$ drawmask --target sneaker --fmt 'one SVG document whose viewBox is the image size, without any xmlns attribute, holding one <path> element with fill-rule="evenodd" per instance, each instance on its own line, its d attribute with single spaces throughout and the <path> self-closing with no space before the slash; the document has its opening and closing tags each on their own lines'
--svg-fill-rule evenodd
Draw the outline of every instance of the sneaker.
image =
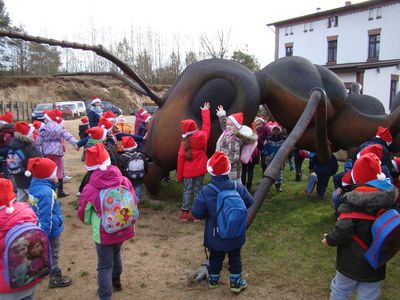
<svg viewBox="0 0 400 300">
<path fill-rule="evenodd" d="M 208 274 L 207 278 L 209 287 L 212 289 L 214 289 L 218 287 L 218 283 L 220 275 L 218 274 Z"/>
<path fill-rule="evenodd" d="M 113 290 L 116 291 L 121 291 L 122 289 L 122 287 L 121 282 L 119 277 L 115 278 L 112 278 L 112 282 Z"/>
<path fill-rule="evenodd" d="M 189 219 L 190 215 L 189 211 L 183 210 L 181 212 L 181 219 L 183 222 L 187 222 Z"/>
<path fill-rule="evenodd" d="M 63 198 L 69 196 L 69 193 L 68 193 L 64 191 L 59 191 L 57 194 L 58 198 Z"/>
<path fill-rule="evenodd" d="M 63 181 L 64 183 L 70 181 L 72 178 L 72 176 L 69 176 L 65 175 L 63 179 Z"/>
<path fill-rule="evenodd" d="M 247 282 L 243 277 L 242 279 L 241 274 L 230 274 L 230 291 L 235 293 L 239 293 L 247 287 Z"/>
<path fill-rule="evenodd" d="M 50 275 L 48 288 L 60 288 L 69 286 L 72 282 L 72 280 L 67 277 L 63 276 L 62 275 L 61 271 L 59 271 L 55 273 Z"/>
<path fill-rule="evenodd" d="M 201 220 L 197 218 L 192 215 L 192 221 L 195 222 L 200 222 Z"/>
</svg>

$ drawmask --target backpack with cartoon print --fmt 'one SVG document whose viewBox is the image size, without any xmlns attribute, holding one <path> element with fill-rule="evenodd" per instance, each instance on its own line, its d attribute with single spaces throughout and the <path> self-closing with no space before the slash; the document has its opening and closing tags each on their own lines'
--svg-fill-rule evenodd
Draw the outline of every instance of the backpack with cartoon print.
<svg viewBox="0 0 400 300">
<path fill-rule="evenodd" d="M 113 187 L 114 188 L 102 189 L 100 192 L 101 220 L 101 225 L 107 233 L 114 233 L 124 229 L 135 224 L 135 223 L 139 218 L 139 211 L 138 209 L 136 195 L 123 186 Z"/>
</svg>

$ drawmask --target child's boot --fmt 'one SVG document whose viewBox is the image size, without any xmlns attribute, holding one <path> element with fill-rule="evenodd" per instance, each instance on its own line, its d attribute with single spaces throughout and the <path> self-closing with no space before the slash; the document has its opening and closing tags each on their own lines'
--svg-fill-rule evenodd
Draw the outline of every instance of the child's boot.
<svg viewBox="0 0 400 300">
<path fill-rule="evenodd" d="M 274 185 L 276 186 L 275 187 L 277 192 L 283 192 L 282 187 L 281 189 L 281 185 L 282 184 L 278 183 Z"/>
<path fill-rule="evenodd" d="M 241 274 L 230 274 L 230 291 L 235 293 L 239 293 L 247 287 L 247 281 L 241 277 Z"/>
<path fill-rule="evenodd" d="M 61 270 L 57 271 L 57 272 L 50 274 L 49 283 L 48 287 L 51 288 L 55 288 L 66 287 L 72 284 L 72 280 L 67 277 L 63 276 Z"/>
<path fill-rule="evenodd" d="M 65 192 L 63 186 L 64 188 L 63 179 L 59 179 L 59 183 L 58 190 L 57 194 L 58 198 L 66 197 L 70 194 Z"/>
<path fill-rule="evenodd" d="M 220 275 L 218 274 L 208 274 L 207 279 L 208 279 L 209 287 L 213 289 L 213 288 L 217 288 L 218 287 L 218 283 Z"/>
<path fill-rule="evenodd" d="M 187 222 L 189 219 L 190 215 L 189 211 L 185 210 L 181 210 L 181 219 L 183 222 Z"/>
<path fill-rule="evenodd" d="M 120 282 L 120 277 L 115 277 L 117 278 L 112 278 L 112 284 L 114 291 L 121 291 L 122 289 L 121 280 Z"/>
</svg>

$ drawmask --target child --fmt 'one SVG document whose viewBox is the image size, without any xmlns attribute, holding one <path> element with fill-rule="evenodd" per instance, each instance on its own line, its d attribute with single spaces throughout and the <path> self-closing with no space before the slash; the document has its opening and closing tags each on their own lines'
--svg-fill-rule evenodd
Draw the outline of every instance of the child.
<svg viewBox="0 0 400 300">
<path fill-rule="evenodd" d="M 138 134 L 138 129 L 139 125 L 143 120 L 145 115 L 149 114 L 148 113 L 144 108 L 140 108 L 135 114 L 135 118 L 134 131 L 135 134 Z"/>
<path fill-rule="evenodd" d="M 10 172 L 14 173 L 13 174 L 17 189 L 17 201 L 23 202 L 27 202 L 29 195 L 29 188 L 31 181 L 31 177 L 26 177 L 24 173 L 27 168 L 29 158 L 38 157 L 42 156 L 40 152 L 36 147 L 32 136 L 34 129 L 34 127 L 25 122 L 15 122 L 15 130 L 14 137 L 10 143 L 10 150 L 8 156 L 10 160 L 8 161 Z"/>
<path fill-rule="evenodd" d="M 86 116 L 81 118 L 81 122 L 78 129 L 79 131 L 79 135 L 80 139 L 83 139 L 89 135 L 85 132 L 89 129 L 89 120 Z"/>
<path fill-rule="evenodd" d="M 340 216 L 334 228 L 329 234 L 325 234 L 322 243 L 326 246 L 337 247 L 336 264 L 336 275 L 331 283 L 331 292 L 330 299 L 349 299 L 353 292 L 357 290 L 357 299 L 378 299 L 380 292 L 380 283 L 385 278 L 386 268 L 386 264 L 376 269 L 372 268 L 363 255 L 365 251 L 352 237 L 356 234 L 365 244 L 370 245 L 372 241 L 371 227 L 373 223 L 373 220 L 353 219 L 340 219 Z M 396 202 L 397 192 L 390 183 L 386 180 L 381 168 L 379 160 L 376 155 L 372 153 L 368 153 L 357 159 L 351 172 L 355 185 L 353 191 L 344 194 L 341 200 L 341 204 L 338 209 L 338 213 L 346 213 L 357 212 L 375 216 L 382 209 L 390 209 L 395 207 Z"/>
<path fill-rule="evenodd" d="M 47 158 L 41 158 L 37 157 L 29 159 L 26 176 L 32 176 L 32 179 L 29 190 L 29 200 L 32 207 L 38 218 L 38 226 L 42 228 L 47 234 L 51 244 L 52 264 L 52 268 L 49 280 L 49 288 L 65 287 L 71 285 L 71 279 L 63 276 L 61 270 L 58 265 L 61 242 L 61 238 L 60 236 L 63 231 L 63 217 L 60 204 L 54 191 L 55 183 L 56 185 L 58 180 L 57 173 L 57 165 L 51 160 Z"/>
<path fill-rule="evenodd" d="M 89 122 L 89 126 L 92 127 L 98 126 L 98 124 L 99 120 L 102 115 L 103 111 L 101 104 L 101 99 L 95 96 L 93 96 L 92 99 L 90 109 L 88 113 Z"/>
<path fill-rule="evenodd" d="M 138 141 L 137 139 L 138 145 L 138 149 L 139 151 L 143 151 L 144 145 L 144 141 L 146 138 L 148 127 L 148 125 L 150 121 L 152 116 L 148 113 L 145 113 L 141 118 L 136 131 L 135 132 L 136 135 L 141 137 L 142 139 L 142 141 Z"/>
<path fill-rule="evenodd" d="M 256 132 L 258 136 L 258 143 L 257 147 L 260 153 L 261 163 L 262 175 L 263 175 L 266 169 L 265 156 L 264 158 L 263 151 L 265 141 L 271 134 L 271 126 L 261 117 L 256 117 L 254 123 L 256 128 Z"/>
<path fill-rule="evenodd" d="M 100 199 L 100 192 L 104 189 L 122 186 L 129 190 L 134 195 L 135 192 L 129 180 L 123 176 L 118 168 L 111 165 L 110 158 L 107 151 L 102 143 L 99 143 L 87 149 L 86 150 L 86 169 L 93 172 L 88 183 L 84 188 L 81 194 L 79 204 L 78 215 L 81 221 L 92 226 L 92 237 L 95 243 L 98 257 L 97 269 L 98 273 L 98 294 L 101 299 L 111 299 L 112 295 L 112 288 L 118 291 L 122 289 L 120 278 L 122 271 L 122 266 L 120 250 L 123 242 L 134 237 L 134 226 L 130 226 L 113 233 L 107 233 L 101 223 L 102 213 Z"/>
<path fill-rule="evenodd" d="M 197 195 L 192 210 L 192 215 L 199 219 L 206 219 L 204 238 L 204 246 L 210 250 L 208 273 L 209 286 L 216 289 L 219 279 L 219 274 L 222 268 L 222 263 L 227 253 L 229 260 L 230 282 L 230 290 L 233 292 L 239 292 L 247 287 L 247 281 L 241 277 L 242 267 L 240 254 L 241 248 L 244 244 L 246 239 L 246 233 L 232 239 L 222 239 L 219 234 L 215 230 L 217 214 L 216 206 L 218 192 L 208 184 L 202 188 Z M 239 194 L 247 208 L 251 206 L 254 200 L 245 187 L 240 183 L 232 181 L 229 177 L 231 165 L 227 156 L 222 152 L 216 151 L 207 163 L 207 170 L 212 177 L 210 182 L 221 191 L 235 189 Z"/>
<path fill-rule="evenodd" d="M 207 154 L 206 154 L 209 136 L 210 134 L 210 104 L 206 101 L 203 107 L 200 107 L 202 115 L 202 127 L 199 131 L 194 120 L 188 119 L 181 121 L 182 135 L 182 141 L 179 149 L 177 163 L 177 177 L 179 182 L 184 181 L 183 200 L 181 211 L 181 220 L 185 222 L 188 221 L 190 213 L 190 204 L 192 196 L 192 190 L 194 186 L 194 195 L 196 196 L 203 184 L 203 180 L 206 173 Z M 194 217 L 192 221 L 197 221 Z"/>
<path fill-rule="evenodd" d="M 7 155 L 9 148 L 9 144 L 11 141 L 13 137 L 14 133 L 14 124 L 12 124 L 13 115 L 11 112 L 7 112 L 2 115 L 0 115 L 0 173 L 3 173 L 6 178 L 11 178 L 11 175 L 9 174 L 6 162 Z"/>
<path fill-rule="evenodd" d="M 243 112 L 235 113 L 227 117 L 226 118 L 226 113 L 222 106 L 220 105 L 217 110 L 217 115 L 219 118 L 221 128 L 223 132 L 218 139 L 216 146 L 216 150 L 224 152 L 228 156 L 231 166 L 231 170 L 229 176 L 229 178 L 238 182 L 241 182 L 241 173 L 242 173 L 240 157 L 241 150 L 243 143 L 235 134 L 242 127 L 243 119 Z"/>
<path fill-rule="evenodd" d="M 309 167 L 310 173 L 315 172 L 317 176 L 317 181 L 316 185 L 317 195 L 319 199 L 323 199 L 325 195 L 326 190 L 329 183 L 330 177 L 335 175 L 338 170 L 338 165 L 337 160 L 334 154 L 331 154 L 331 157 L 327 163 L 321 163 L 318 159 L 317 154 L 312 152 L 309 156 Z"/>
<path fill-rule="evenodd" d="M 38 136 L 36 140 L 36 145 L 42 148 L 43 156 L 48 158 L 52 160 L 56 163 L 57 167 L 57 175 L 59 184 L 57 196 L 60 198 L 70 195 L 64 191 L 63 176 L 64 178 L 63 169 L 63 161 L 64 151 L 62 141 L 65 140 L 69 142 L 76 150 L 78 149 L 76 145 L 78 141 L 65 129 L 58 122 L 61 118 L 61 111 L 57 110 L 50 110 L 52 111 L 47 111 L 44 115 L 45 124 L 40 131 Z"/>
<path fill-rule="evenodd" d="M 119 115 L 116 119 L 116 123 L 115 125 L 118 129 L 119 131 L 125 133 L 130 134 L 134 133 L 132 132 L 132 128 L 127 122 L 125 116 L 121 115 Z"/>
<path fill-rule="evenodd" d="M 0 178 L 0 190 L 2 191 L 0 194 L 0 299 L 33 299 L 33 295 L 35 290 L 35 286 L 41 281 L 35 281 L 18 288 L 10 288 L 4 276 L 5 270 L 5 262 L 3 258 L 5 249 L 5 239 L 7 232 L 17 225 L 28 222 L 36 224 L 38 222 L 35 214 L 27 203 L 20 203 L 18 202 L 14 203 L 16 197 L 13 189 L 12 182 L 7 179 Z M 28 252 L 28 245 L 24 245 L 25 249 L 26 253 Z"/>
<path fill-rule="evenodd" d="M 135 151 L 137 147 L 137 144 L 131 136 L 126 136 L 122 138 L 123 153 L 119 154 L 119 158 L 120 162 L 123 167 L 122 174 L 130 180 L 135 191 L 138 203 L 140 201 L 142 194 L 142 184 L 144 177 L 147 172 L 148 167 L 148 163 L 146 157 L 143 153 Z"/>
<path fill-rule="evenodd" d="M 282 133 L 282 129 L 280 125 L 276 122 L 272 124 L 271 129 L 272 133 L 271 136 L 267 137 L 265 141 L 263 152 L 263 156 L 265 157 L 266 166 L 268 167 L 274 157 L 281 147 L 285 140 L 285 138 Z M 281 187 L 283 178 L 282 168 L 277 178 L 276 179 L 275 185 L 276 191 L 280 192 L 284 192 L 283 191 Z"/>
</svg>

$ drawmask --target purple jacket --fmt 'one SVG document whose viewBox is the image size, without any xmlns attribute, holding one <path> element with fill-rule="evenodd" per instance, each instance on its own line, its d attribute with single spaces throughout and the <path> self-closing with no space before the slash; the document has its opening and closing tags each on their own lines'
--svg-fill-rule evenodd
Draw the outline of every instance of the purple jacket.
<svg viewBox="0 0 400 300">
<path fill-rule="evenodd" d="M 258 145 L 257 147 L 260 152 L 263 150 L 265 141 L 272 133 L 271 128 L 271 126 L 266 123 L 268 122 L 264 122 L 263 125 L 262 125 L 256 129 L 256 130 L 258 137 Z"/>
<path fill-rule="evenodd" d="M 60 125 L 55 122 L 51 122 L 46 123 L 40 131 L 35 142 L 39 149 L 41 147 L 44 156 L 51 155 L 64 156 L 64 151 L 62 141 L 63 139 L 69 142 L 70 144 L 75 145 L 77 144 L 78 140 L 74 137 L 65 129 Z"/>
<path fill-rule="evenodd" d="M 132 192 L 134 192 L 131 182 L 126 177 L 122 176 L 121 171 L 116 167 L 110 164 L 105 171 L 99 170 L 100 169 L 94 170 L 90 177 L 88 184 L 84 188 L 80 196 L 79 202 L 78 215 L 81 221 L 92 226 L 92 237 L 95 242 L 102 245 L 109 245 L 121 243 L 133 237 L 134 237 L 134 226 L 128 227 L 117 232 L 113 233 L 107 233 L 101 224 L 100 192 L 102 189 L 120 186 L 124 186 Z"/>
</svg>

